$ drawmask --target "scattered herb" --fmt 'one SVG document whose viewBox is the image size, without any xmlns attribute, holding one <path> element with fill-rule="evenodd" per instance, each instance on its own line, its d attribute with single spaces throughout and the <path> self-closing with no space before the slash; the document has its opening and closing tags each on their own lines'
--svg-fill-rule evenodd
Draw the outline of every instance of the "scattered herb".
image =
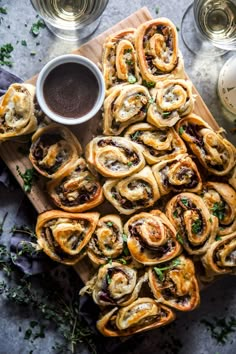
<svg viewBox="0 0 236 354">
<path fill-rule="evenodd" d="M 35 239 L 36 241 L 37 237 L 35 233 L 29 226 L 25 225 L 14 225 L 11 230 L 11 233 L 21 233 L 26 234 L 32 238 L 33 240 Z"/>
<path fill-rule="evenodd" d="M 0 7 L 0 14 L 7 14 L 7 9 L 2 7 Z"/>
<path fill-rule="evenodd" d="M 112 227 L 113 226 L 113 222 L 110 221 L 106 223 L 108 227 Z"/>
<path fill-rule="evenodd" d="M 132 50 L 133 49 L 129 48 L 124 50 L 124 54 L 131 53 L 132 53 Z"/>
<path fill-rule="evenodd" d="M 159 12 L 159 7 L 157 6 L 155 10 L 155 13 L 158 14 Z"/>
<path fill-rule="evenodd" d="M 218 234 L 215 238 L 216 241 L 220 241 L 222 239 Z"/>
<path fill-rule="evenodd" d="M 188 199 L 186 198 L 181 198 L 181 201 L 184 206 L 188 207 Z"/>
<path fill-rule="evenodd" d="M 178 26 L 176 26 L 176 27 L 177 32 L 181 31 L 180 30 Z"/>
<path fill-rule="evenodd" d="M 137 140 L 137 139 L 140 135 L 141 134 L 140 131 L 136 131 L 131 137 L 132 140 Z"/>
<path fill-rule="evenodd" d="M 40 31 L 41 28 L 45 28 L 45 23 L 44 21 L 40 19 L 41 20 L 39 20 L 35 23 L 32 24 L 31 29 L 32 30 L 30 30 L 32 34 L 36 37 L 39 35 Z"/>
<path fill-rule="evenodd" d="M 36 51 L 31 51 L 30 54 L 31 56 L 35 56 L 37 54 Z"/>
<path fill-rule="evenodd" d="M 179 233 L 177 233 L 176 237 L 178 242 L 183 245 L 184 243 L 184 241 L 182 235 Z"/>
<path fill-rule="evenodd" d="M 211 216 L 209 219 L 210 224 L 211 223 L 213 222 Z"/>
<path fill-rule="evenodd" d="M 24 189 L 27 193 L 31 191 L 32 186 L 33 182 L 37 177 L 37 172 L 33 169 L 35 168 L 27 169 L 23 174 L 20 170 L 18 165 L 17 164 L 16 169 L 19 175 L 22 179 L 24 183 L 23 186 Z"/>
<path fill-rule="evenodd" d="M 30 328 L 26 330 L 24 337 L 25 340 L 29 340 L 30 339 L 32 334 L 32 330 Z"/>
<path fill-rule="evenodd" d="M 171 265 L 164 267 L 161 268 L 157 267 L 155 267 L 153 268 L 156 273 L 158 277 L 161 282 L 164 280 L 164 276 L 163 271 L 172 269 L 173 268 L 181 264 L 181 260 L 178 258 L 174 260 L 169 264 Z"/>
<path fill-rule="evenodd" d="M 224 219 L 225 209 L 225 205 L 223 201 L 218 202 L 214 203 L 214 204 L 211 210 L 213 211 L 213 215 L 216 216 L 219 220 L 223 220 Z"/>
<path fill-rule="evenodd" d="M 162 112 L 162 117 L 165 118 L 166 118 L 171 115 L 172 112 Z"/>
<path fill-rule="evenodd" d="M 145 80 L 144 81 L 143 79 L 142 84 L 148 88 L 152 88 L 155 87 L 156 83 L 155 85 L 155 82 L 149 82 Z"/>
<path fill-rule="evenodd" d="M 112 279 L 111 278 L 109 274 L 107 272 L 106 277 L 106 279 L 108 284 L 111 284 Z"/>
<path fill-rule="evenodd" d="M 173 215 L 176 219 L 178 217 L 178 213 L 176 209 L 173 213 Z"/>
<path fill-rule="evenodd" d="M 202 227 L 202 220 L 198 219 L 197 219 L 193 221 L 191 228 L 192 233 L 197 234 L 201 231 Z"/>
<path fill-rule="evenodd" d="M 9 212 L 6 212 L 3 217 L 2 221 L 0 223 L 0 237 L 2 235 L 3 231 L 3 227 L 7 217 L 8 213 Z"/>
<path fill-rule="evenodd" d="M 132 60 L 126 59 L 125 63 L 126 61 L 126 64 L 130 65 L 130 66 L 134 64 Z"/>
<path fill-rule="evenodd" d="M 179 129 L 179 134 L 182 135 L 183 134 L 185 129 L 183 129 L 185 128 L 181 126 Z"/>
<path fill-rule="evenodd" d="M 117 261 L 125 265 L 127 264 L 127 261 L 125 259 L 121 258 L 119 259 L 117 259 Z"/>
<path fill-rule="evenodd" d="M 11 57 L 11 53 L 14 49 L 12 45 L 9 43 L 6 44 L 0 47 L 0 65 L 5 65 L 9 67 L 12 67 L 13 62 L 9 60 Z"/>
<path fill-rule="evenodd" d="M 226 344 L 228 339 L 229 334 L 235 332 L 236 330 L 236 318 L 232 316 L 228 319 L 222 318 L 218 318 L 214 317 L 212 322 L 209 321 L 204 319 L 200 321 L 200 322 L 204 324 L 210 332 L 212 338 L 216 339 L 217 343 Z"/>
<path fill-rule="evenodd" d="M 137 80 L 135 76 L 131 74 L 129 74 L 128 77 L 128 81 L 130 84 L 134 84 Z"/>
<path fill-rule="evenodd" d="M 128 237 L 127 236 L 127 235 L 123 233 L 122 238 L 123 236 L 123 241 L 126 242 L 127 242 Z"/>
<path fill-rule="evenodd" d="M 130 168 L 133 164 L 131 161 L 127 163 L 127 164 Z"/>
<path fill-rule="evenodd" d="M 27 44 L 26 40 L 21 40 L 21 45 L 23 46 L 27 46 Z"/>
<path fill-rule="evenodd" d="M 153 104 L 155 101 L 153 97 L 152 96 L 149 100 L 149 104 Z"/>
<path fill-rule="evenodd" d="M 109 258 L 108 261 L 109 264 L 112 264 L 112 258 Z"/>
</svg>

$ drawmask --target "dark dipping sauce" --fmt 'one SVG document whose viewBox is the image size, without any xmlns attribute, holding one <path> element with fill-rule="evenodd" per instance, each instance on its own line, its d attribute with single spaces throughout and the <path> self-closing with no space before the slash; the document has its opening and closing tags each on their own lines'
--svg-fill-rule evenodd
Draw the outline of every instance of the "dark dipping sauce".
<svg viewBox="0 0 236 354">
<path fill-rule="evenodd" d="M 43 92 L 45 100 L 49 108 L 55 113 L 61 116 L 69 118 L 80 118 L 89 112 L 93 107 L 97 100 L 99 87 L 96 77 L 90 70 L 90 69 L 83 65 L 75 63 L 66 63 L 58 66 L 53 69 L 46 78 L 43 87 Z"/>
</svg>

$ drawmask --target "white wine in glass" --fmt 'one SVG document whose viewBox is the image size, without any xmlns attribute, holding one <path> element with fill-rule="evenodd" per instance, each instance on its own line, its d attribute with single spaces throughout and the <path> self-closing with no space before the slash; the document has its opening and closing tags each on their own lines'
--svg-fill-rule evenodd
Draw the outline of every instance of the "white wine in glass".
<svg viewBox="0 0 236 354">
<path fill-rule="evenodd" d="M 181 31 L 184 42 L 189 49 L 196 54 L 206 56 L 215 56 L 224 54 L 228 50 L 236 50 L 236 0 L 195 0 L 185 13 L 183 18 Z"/>
</svg>

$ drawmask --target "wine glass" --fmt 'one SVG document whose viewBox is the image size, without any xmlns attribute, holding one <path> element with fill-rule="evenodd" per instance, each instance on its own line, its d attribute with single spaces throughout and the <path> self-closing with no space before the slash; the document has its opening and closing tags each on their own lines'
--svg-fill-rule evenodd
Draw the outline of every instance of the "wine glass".
<svg viewBox="0 0 236 354">
<path fill-rule="evenodd" d="M 194 0 L 192 4 L 187 9 L 182 19 L 181 30 L 182 39 L 189 50 L 196 54 L 201 56 L 214 57 L 219 56 L 230 50 L 236 50 L 236 0 Z"/>
</svg>

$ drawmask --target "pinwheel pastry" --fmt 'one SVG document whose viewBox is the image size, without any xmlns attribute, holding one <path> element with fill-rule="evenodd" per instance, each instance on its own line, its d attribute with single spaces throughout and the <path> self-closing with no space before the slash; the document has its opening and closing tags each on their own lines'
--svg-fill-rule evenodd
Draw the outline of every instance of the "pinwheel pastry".
<svg viewBox="0 0 236 354">
<path fill-rule="evenodd" d="M 181 311 L 190 311 L 195 309 L 200 302 L 199 288 L 197 280 L 195 276 L 195 271 L 193 262 L 189 259 L 182 255 L 160 266 L 153 267 L 149 269 L 149 282 L 150 286 L 155 298 L 160 302 L 177 309 Z"/>
<path fill-rule="evenodd" d="M 52 124 L 45 127 L 38 129 L 35 133 L 32 138 L 32 145 L 31 145 L 29 157 L 35 169 L 41 174 L 46 177 L 52 178 L 56 178 L 66 171 L 69 165 L 77 160 L 82 151 L 80 144 L 76 138 L 71 132 L 70 130 L 60 125 Z"/>
<path fill-rule="evenodd" d="M 140 70 L 137 64 L 137 57 L 136 52 L 134 46 L 134 42 L 135 28 L 128 28 L 111 35 L 107 38 L 104 44 L 103 49 L 102 67 L 106 88 L 107 90 L 116 85 L 122 83 L 130 83 L 141 82 Z"/>
<path fill-rule="evenodd" d="M 181 154 L 173 159 L 167 159 L 156 164 L 152 168 L 153 173 L 158 185 L 159 190 L 161 195 L 167 194 L 171 191 L 179 192 L 184 191 L 196 192 L 201 191 L 202 185 L 201 177 L 195 164 L 188 154 Z"/>
<path fill-rule="evenodd" d="M 155 127 L 147 123 L 139 123 L 129 127 L 125 133 L 125 137 L 130 140 L 137 143 L 142 146 L 143 150 L 143 154 L 148 164 L 154 164 L 160 161 L 168 159 L 174 158 L 180 154 L 187 152 L 185 145 L 182 140 L 173 128 L 158 129 Z"/>
<path fill-rule="evenodd" d="M 120 216 L 114 214 L 110 214 L 100 218 L 95 231 L 89 243 L 87 253 L 92 262 L 98 265 L 104 264 L 113 259 L 119 258 L 124 250 L 125 244 L 124 246 L 123 231 L 123 225 Z"/>
<path fill-rule="evenodd" d="M 135 45 L 137 52 L 140 69 L 143 80 L 145 80 L 148 85 L 152 84 L 164 79 L 180 78 L 184 77 L 183 67 L 184 67 L 182 56 L 178 49 L 178 39 L 176 27 L 168 18 L 158 18 L 146 22 L 140 25 L 137 29 L 135 37 Z"/>
<path fill-rule="evenodd" d="M 228 185 L 228 184 L 216 182 L 208 182 L 203 185 L 203 189 L 201 195 L 209 210 L 212 214 L 218 218 L 219 226 L 218 235 L 222 236 L 230 234 L 236 231 L 236 193 L 233 188 Z"/>
<path fill-rule="evenodd" d="M 21 84 L 15 83 L 10 86 L 0 103 L 0 142 L 8 139 L 14 137 L 31 133 L 35 131 L 37 127 L 37 120 L 35 116 L 34 98 L 35 96 L 35 86 L 28 84 Z"/>
<path fill-rule="evenodd" d="M 119 309 L 117 306 L 104 315 L 98 320 L 97 325 L 98 330 L 105 336 L 113 337 L 122 336 L 126 336 L 160 327 L 168 324 L 174 320 L 175 316 L 172 310 L 164 305 L 155 300 L 150 298 L 143 297 L 138 299 L 129 305 Z"/>
<path fill-rule="evenodd" d="M 79 261 L 85 254 L 84 249 L 91 237 L 96 227 L 99 217 L 99 213 L 94 212 L 92 213 L 69 213 L 57 210 L 51 210 L 43 213 L 38 216 L 36 227 L 36 232 L 38 243 L 46 254 L 55 261 L 69 265 L 73 265 Z"/>
<path fill-rule="evenodd" d="M 122 214 L 129 215 L 140 209 L 146 208 L 153 205 L 160 196 L 157 184 L 150 167 L 146 166 L 143 170 L 124 179 L 108 179 L 105 183 L 103 187 L 104 194 L 107 200 Z"/>
<path fill-rule="evenodd" d="M 210 213 L 206 205 L 201 197 L 192 193 L 180 193 L 172 198 L 167 204 L 166 209 L 166 214 L 168 218 L 177 231 L 177 239 L 183 246 L 188 253 L 192 255 L 200 255 L 204 254 L 215 238 L 218 228 L 218 219 Z"/>
<path fill-rule="evenodd" d="M 66 211 L 75 212 L 82 212 L 90 209 L 102 203 L 104 201 L 102 188 L 100 184 L 88 169 L 85 161 L 83 158 L 79 158 L 78 160 L 68 166 L 66 170 L 58 177 L 51 180 L 47 185 L 47 190 L 53 201 L 58 207 Z"/>
<path fill-rule="evenodd" d="M 218 275 L 227 273 L 236 274 L 236 231 L 233 234 L 223 237 L 211 244 L 206 253 L 202 258 L 203 265 L 205 266 L 207 271 L 208 271 L 212 274 Z"/>
<path fill-rule="evenodd" d="M 180 244 L 176 239 L 176 230 L 164 214 L 158 210 L 155 210 L 150 213 L 144 212 L 132 216 L 127 222 L 124 227 L 124 232 L 128 237 L 127 242 L 128 248 L 133 258 L 140 263 L 147 265 L 153 265 L 165 262 L 175 257 L 181 253 L 182 248 Z"/>
<path fill-rule="evenodd" d="M 151 98 L 150 94 L 147 88 L 143 86 L 138 84 L 132 85 L 120 85 L 114 88 L 105 100 L 104 102 L 103 123 L 103 133 L 106 135 L 119 135 L 125 128 L 133 123 L 136 123 L 145 119 L 147 114 L 148 108 L 150 104 Z"/>
<path fill-rule="evenodd" d="M 146 282 L 148 278 L 147 273 L 145 273 L 141 276 L 138 276 L 137 270 L 132 268 L 127 265 L 124 265 L 118 262 L 112 262 L 100 267 L 98 273 L 89 281 L 87 283 L 83 289 L 81 289 L 80 293 L 82 296 L 85 292 L 92 293 L 93 301 L 100 306 L 109 306 L 113 305 L 126 306 L 134 302 L 138 297 L 141 288 L 144 282 Z"/>
<path fill-rule="evenodd" d="M 215 175 L 222 176 L 228 174 L 231 169 L 235 166 L 236 162 L 236 150 L 234 146 L 227 140 L 220 135 L 220 133 L 213 131 L 211 127 L 201 118 L 194 114 L 188 116 L 181 119 L 177 124 L 177 130 L 182 138 L 186 142 L 193 152 L 197 157 L 202 165 L 210 172 Z"/>
<path fill-rule="evenodd" d="M 181 79 L 173 79 L 171 80 L 165 80 L 157 83 L 155 87 L 154 94 L 154 101 L 150 104 L 147 115 L 147 121 L 152 124 L 159 128 L 168 127 L 174 126 L 176 122 L 180 120 L 181 117 L 187 115 L 191 113 L 193 109 L 193 105 L 194 101 L 192 93 L 192 85 L 190 81 Z"/>
<path fill-rule="evenodd" d="M 122 137 L 104 137 L 100 136 L 102 137 L 97 137 L 90 141 L 90 142 L 86 147 L 85 153 L 87 161 L 92 169 L 96 169 L 99 173 L 106 177 L 110 177 L 119 178 L 128 176 L 142 169 L 145 165 L 145 160 L 140 146 Z"/>
<path fill-rule="evenodd" d="M 231 172 L 230 176 L 229 181 L 228 181 L 231 186 L 236 190 L 236 165 Z"/>
</svg>

